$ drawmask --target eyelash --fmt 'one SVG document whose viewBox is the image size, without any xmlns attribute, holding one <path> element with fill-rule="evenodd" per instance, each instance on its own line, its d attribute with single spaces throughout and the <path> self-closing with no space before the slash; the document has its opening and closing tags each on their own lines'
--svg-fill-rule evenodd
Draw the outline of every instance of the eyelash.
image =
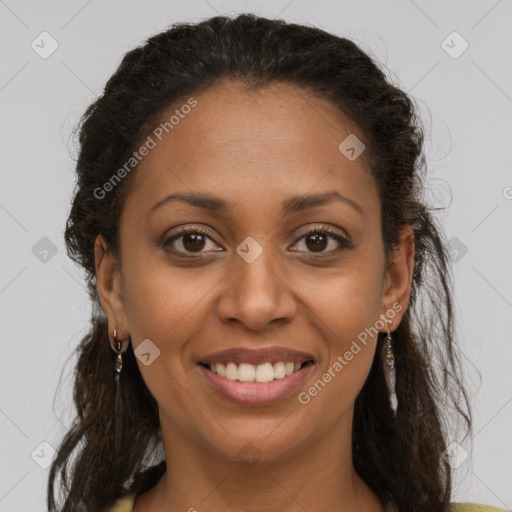
<svg viewBox="0 0 512 512">
<path fill-rule="evenodd" d="M 348 239 L 336 233 L 330 229 L 324 226 L 312 226 L 302 232 L 297 242 L 314 234 L 318 234 L 327 235 L 339 243 L 340 248 L 329 251 L 317 253 L 312 252 L 314 258 L 319 258 L 323 257 L 322 255 L 341 251 L 341 250 L 351 248 L 351 244 Z M 164 249 L 174 241 L 184 236 L 192 234 L 196 234 L 205 236 L 209 238 L 213 241 L 210 232 L 202 228 L 196 227 L 192 228 L 186 227 L 179 232 L 168 238 L 162 243 Z M 202 253 L 185 253 L 181 251 L 172 250 L 174 253 L 184 257 L 197 257 L 194 255 L 199 255 Z M 296 251 L 300 253 L 304 251 Z"/>
</svg>

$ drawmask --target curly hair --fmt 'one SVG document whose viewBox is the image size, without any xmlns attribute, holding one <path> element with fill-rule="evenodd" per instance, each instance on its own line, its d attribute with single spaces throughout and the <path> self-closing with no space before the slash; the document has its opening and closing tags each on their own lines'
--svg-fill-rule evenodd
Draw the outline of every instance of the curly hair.
<svg viewBox="0 0 512 512">
<path fill-rule="evenodd" d="M 196 23 L 177 23 L 127 53 L 107 83 L 101 96 L 87 108 L 78 125 L 79 152 L 76 164 L 77 182 L 64 236 L 69 257 L 83 268 L 93 308 L 90 330 L 78 345 L 73 396 L 77 415 L 59 448 L 49 475 L 47 505 L 54 512 L 101 511 L 129 492 L 148 490 L 165 471 L 165 461 L 155 464 L 155 453 L 162 443 L 157 404 L 143 381 L 130 343 L 121 377 L 119 397 L 114 392 L 113 371 L 114 356 L 109 344 L 107 320 L 100 306 L 96 284 L 94 246 L 97 235 L 102 234 L 114 254 L 119 255 L 119 220 L 136 168 L 116 186 L 116 191 L 99 200 L 95 193 L 129 158 L 168 106 L 192 94 L 198 94 L 229 78 L 256 90 L 274 83 L 292 84 L 329 101 L 357 125 L 365 137 L 367 162 L 378 189 L 381 211 L 383 244 L 387 255 L 399 242 L 399 229 L 408 224 L 414 229 L 415 257 L 409 305 L 394 335 L 398 413 L 394 418 L 387 401 L 381 349 L 376 351 L 370 373 L 355 402 L 353 425 L 353 462 L 356 471 L 385 503 L 392 503 L 399 512 L 445 512 L 451 499 L 452 474 L 446 452 L 451 420 L 461 418 L 470 434 L 472 430 L 472 416 L 455 337 L 450 260 L 443 232 L 424 196 L 426 160 L 423 150 L 424 132 L 413 100 L 389 80 L 374 59 L 352 41 L 313 27 L 244 14 L 234 17 L 218 16 Z M 378 346 L 382 346 L 383 336 L 379 335 Z M 54 496 L 60 490 L 60 504 Z"/>
</svg>

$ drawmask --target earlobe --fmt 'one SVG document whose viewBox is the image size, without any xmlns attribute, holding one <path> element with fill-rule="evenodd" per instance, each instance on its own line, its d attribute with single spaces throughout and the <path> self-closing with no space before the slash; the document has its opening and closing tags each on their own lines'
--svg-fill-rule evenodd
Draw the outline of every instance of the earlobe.
<svg viewBox="0 0 512 512">
<path fill-rule="evenodd" d="M 117 259 L 109 248 L 107 243 L 102 235 L 98 235 L 95 241 L 95 246 L 94 250 L 95 256 L 96 281 L 99 299 L 103 310 L 108 319 L 110 334 L 115 328 L 121 340 L 128 336 L 128 332 L 121 283 L 121 276 L 119 272 L 119 267 Z"/>
</svg>

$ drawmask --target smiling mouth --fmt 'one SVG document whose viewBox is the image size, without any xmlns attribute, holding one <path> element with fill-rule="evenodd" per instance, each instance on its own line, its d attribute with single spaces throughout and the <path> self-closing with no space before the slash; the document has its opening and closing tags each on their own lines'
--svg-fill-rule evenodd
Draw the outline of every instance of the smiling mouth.
<svg viewBox="0 0 512 512">
<path fill-rule="evenodd" d="M 249 383 L 268 383 L 276 380 L 280 380 L 300 371 L 306 366 L 310 366 L 314 364 L 314 360 L 308 360 L 303 362 L 279 361 L 274 363 L 268 362 L 256 365 L 252 364 L 244 363 L 237 364 L 233 362 L 228 362 L 227 364 L 215 363 L 208 364 L 200 362 L 199 365 L 205 367 L 211 372 L 227 380 Z"/>
</svg>

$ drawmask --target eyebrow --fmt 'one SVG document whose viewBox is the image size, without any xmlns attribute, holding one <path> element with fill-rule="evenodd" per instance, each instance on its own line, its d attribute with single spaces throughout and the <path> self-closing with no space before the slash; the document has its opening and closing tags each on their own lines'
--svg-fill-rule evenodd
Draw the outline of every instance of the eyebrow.
<svg viewBox="0 0 512 512">
<path fill-rule="evenodd" d="M 362 207 L 355 201 L 335 190 L 314 194 L 292 196 L 282 202 L 282 212 L 284 216 L 311 208 L 328 204 L 337 201 L 341 202 L 351 207 L 360 214 L 364 215 Z M 225 200 L 210 194 L 202 193 L 173 193 L 160 200 L 149 210 L 148 215 L 169 202 L 177 200 L 188 203 L 193 206 L 217 213 L 226 214 L 231 212 L 231 208 Z"/>
</svg>

